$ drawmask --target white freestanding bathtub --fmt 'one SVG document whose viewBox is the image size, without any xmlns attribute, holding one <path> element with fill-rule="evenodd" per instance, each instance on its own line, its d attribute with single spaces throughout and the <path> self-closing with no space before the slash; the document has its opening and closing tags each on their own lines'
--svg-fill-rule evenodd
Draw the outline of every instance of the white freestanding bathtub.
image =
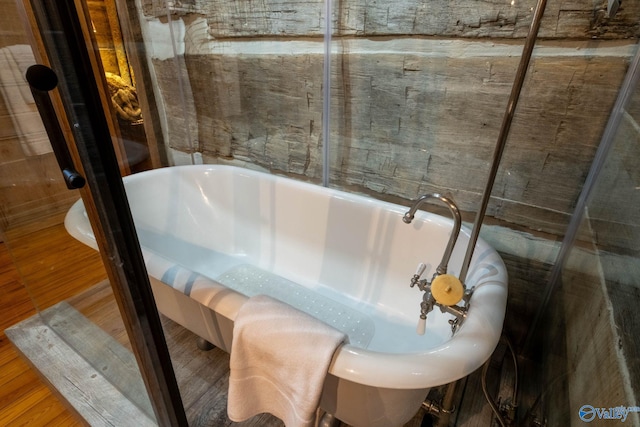
<svg viewBox="0 0 640 427">
<path fill-rule="evenodd" d="M 408 285 L 420 261 L 428 265 L 423 277 L 430 277 L 441 259 L 453 224 L 452 220 L 421 211 L 409 226 L 401 221 L 406 207 L 236 167 L 213 165 L 198 165 L 158 169 L 125 177 L 125 185 L 159 311 L 222 349 L 230 352 L 233 322 L 239 308 L 251 295 L 268 294 L 291 304 L 348 334 L 349 342 L 338 349 L 331 364 L 319 406 L 348 424 L 359 427 L 400 426 L 416 413 L 431 387 L 449 383 L 470 374 L 489 358 L 500 337 L 507 298 L 507 275 L 500 256 L 482 240 L 478 240 L 466 285 L 476 287 L 465 322 L 453 337 L 448 320 L 453 317 L 436 308 L 428 316 L 425 336 L 415 333 L 423 293 Z M 93 248 L 97 246 L 81 200 L 68 211 L 65 224 L 70 234 Z M 463 228 L 449 264 L 449 272 L 458 275 L 469 236 Z"/>
</svg>

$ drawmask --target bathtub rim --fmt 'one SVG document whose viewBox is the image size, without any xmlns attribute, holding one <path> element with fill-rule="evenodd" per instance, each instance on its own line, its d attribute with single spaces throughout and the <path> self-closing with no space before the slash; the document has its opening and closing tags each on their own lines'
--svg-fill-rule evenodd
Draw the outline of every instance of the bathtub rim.
<svg viewBox="0 0 640 427">
<path fill-rule="evenodd" d="M 402 354 L 367 350 L 346 343 L 336 351 L 329 369 L 330 374 L 359 384 L 390 389 L 426 389 L 455 381 L 466 376 L 476 370 L 490 357 L 500 338 L 506 308 L 507 288 L 507 277 L 504 263 L 497 253 L 483 239 L 478 239 L 476 248 L 493 251 L 499 268 L 498 274 L 484 281 L 480 281 L 472 299 L 468 316 L 462 328 L 446 342 L 429 350 Z M 200 170 L 204 171 L 227 170 L 263 179 L 286 180 L 288 185 L 293 185 L 309 191 L 326 193 L 355 201 L 378 205 L 402 215 L 407 208 L 399 205 L 364 196 L 236 166 L 207 164 L 166 167 L 143 172 L 123 178 L 124 182 L 147 179 L 155 174 L 178 173 L 182 170 Z M 97 251 L 97 245 L 81 199 L 69 209 L 65 219 L 65 227 L 73 237 Z M 248 297 L 238 294 L 242 298 L 234 298 L 235 303 L 223 310 L 201 302 L 205 306 L 234 321 L 238 309 Z M 451 223 L 449 219 L 436 214 L 421 211 L 416 216 L 417 220 Z M 211 280 L 214 284 L 227 290 L 223 285 Z M 469 231 L 463 228 L 461 233 L 469 235 Z M 502 310 L 491 310 L 496 307 Z"/>
</svg>

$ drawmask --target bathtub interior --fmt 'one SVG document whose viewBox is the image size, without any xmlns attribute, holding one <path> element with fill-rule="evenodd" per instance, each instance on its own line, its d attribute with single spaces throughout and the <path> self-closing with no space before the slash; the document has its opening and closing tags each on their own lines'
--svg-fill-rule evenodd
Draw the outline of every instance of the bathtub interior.
<svg viewBox="0 0 640 427">
<path fill-rule="evenodd" d="M 373 351 L 397 353 L 419 352 L 438 347 L 451 338 L 450 316 L 434 310 L 428 318 L 427 334 L 418 337 L 415 331 L 422 293 L 409 287 L 409 280 L 419 262 L 427 263 L 426 277 L 430 277 L 440 261 L 450 233 L 452 222 L 436 215 L 420 213 L 410 226 L 400 220 L 407 208 L 290 180 L 227 167 L 191 166 L 156 170 L 127 178 L 126 187 L 142 247 L 191 271 L 231 287 L 246 286 L 237 290 L 249 296 L 264 289 L 245 289 L 267 277 L 275 289 L 284 289 L 282 299 L 301 309 L 301 298 L 312 298 L 309 309 L 352 319 L 348 332 L 352 344 Z M 469 274 L 468 285 L 488 285 L 505 280 L 500 257 L 480 240 Z M 449 271 L 457 275 L 469 235 L 463 229 L 449 264 Z"/>
</svg>

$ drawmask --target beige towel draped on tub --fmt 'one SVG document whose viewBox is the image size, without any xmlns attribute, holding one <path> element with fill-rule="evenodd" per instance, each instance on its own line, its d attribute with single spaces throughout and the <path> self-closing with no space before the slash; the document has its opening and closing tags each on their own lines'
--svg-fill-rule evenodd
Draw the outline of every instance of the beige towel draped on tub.
<svg viewBox="0 0 640 427">
<path fill-rule="evenodd" d="M 235 320 L 230 361 L 230 378 L 228 402 L 228 415 L 232 421 L 242 421 L 261 413 L 267 412 L 283 420 L 287 427 L 303 427 L 312 426 L 325 378 L 335 351 L 346 338 L 345 334 L 310 316 L 286 304 L 267 296 L 259 295 L 251 298 L 241 307 Z"/>
</svg>

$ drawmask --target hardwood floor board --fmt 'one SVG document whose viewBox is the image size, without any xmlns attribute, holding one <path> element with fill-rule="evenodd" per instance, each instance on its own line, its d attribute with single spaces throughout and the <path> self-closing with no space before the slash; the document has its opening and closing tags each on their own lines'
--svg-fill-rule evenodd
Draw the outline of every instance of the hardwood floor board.
<svg viewBox="0 0 640 427">
<path fill-rule="evenodd" d="M 37 391 L 21 396 L 15 396 L 8 404 L 4 406 L 1 414 L 0 415 L 0 425 L 10 425 L 17 424 L 16 420 L 26 413 L 30 412 L 32 407 L 40 400 L 45 398 L 47 390 L 37 390 Z M 21 422 L 25 425 L 29 423 L 28 418 Z"/>
<path fill-rule="evenodd" d="M 11 252 L 6 243 L 0 243 L 0 326 L 0 401 L 0 426 L 73 426 L 84 425 L 48 387 L 39 376 L 21 357 L 8 340 L 4 331 L 8 327 L 36 314 L 36 307 L 32 295 L 39 306 L 52 305 L 91 286 L 106 277 L 100 258 L 93 250 L 74 241 L 66 232 L 62 223 L 63 215 L 53 221 L 39 221 L 19 229 L 3 230 L 4 236 L 11 244 Z M 24 287 L 22 271 L 29 272 L 27 284 L 29 291 Z M 61 243 L 67 249 L 60 252 L 56 250 Z M 42 261 L 53 263 L 47 266 Z"/>
<path fill-rule="evenodd" d="M 484 396 L 481 383 L 482 373 L 482 367 L 477 370 L 468 376 L 464 393 L 457 412 L 456 426 L 463 427 L 489 427 L 492 425 L 493 413 Z M 487 376 L 487 386 L 490 393 L 495 398 L 498 387 L 497 377 L 499 376 L 499 368 L 492 363 Z"/>
<path fill-rule="evenodd" d="M 27 400 L 29 409 L 27 411 L 19 413 L 19 417 L 24 425 L 31 425 L 36 423 L 40 423 L 43 425 L 54 425 L 54 420 L 58 419 L 63 414 L 65 414 L 65 418 L 69 420 L 71 425 L 75 425 L 77 424 L 73 418 L 66 414 L 66 409 L 59 407 L 59 403 L 51 398 L 48 393 L 48 390 L 43 390 L 38 394 L 36 402 Z M 34 397 L 34 394 L 30 394 L 29 397 Z M 13 419 L 12 424 L 17 424 Z"/>
<path fill-rule="evenodd" d="M 138 377 L 139 391 L 133 388 L 136 384 L 135 374 L 130 373 L 126 365 L 135 364 L 134 356 L 114 340 L 108 337 L 86 318 L 63 302 L 49 309 L 40 316 L 34 316 L 8 329 L 6 333 L 29 361 L 40 373 L 72 406 L 92 426 L 114 426 L 129 425 L 133 419 L 138 427 L 155 425 L 148 414 L 152 412 L 149 401 L 146 414 L 141 408 L 144 389 L 141 377 Z M 66 323 L 70 333 L 63 339 L 41 320 L 41 317 L 52 317 L 51 323 L 60 322 Z M 82 355 L 77 352 L 81 340 L 85 351 L 89 346 L 93 352 L 101 352 Z M 28 411 L 37 408 L 36 402 L 30 402 Z M 47 422 L 46 418 L 40 413 L 39 421 Z M 131 391 L 128 395 L 123 395 L 123 390 Z M 71 339 L 75 340 L 72 348 L 69 343 Z M 93 365 L 86 359 L 92 359 Z"/>
<path fill-rule="evenodd" d="M 0 397 L 0 408 L 6 408 L 11 406 L 15 400 L 26 398 L 32 391 L 32 381 L 37 380 L 37 376 L 26 363 L 20 360 L 12 360 L 10 363 L 6 364 L 4 370 L 10 374 L 4 375 L 0 382 L 0 389 L 2 389 L 2 397 Z"/>
<path fill-rule="evenodd" d="M 0 277 L 2 278 L 3 282 L 20 281 L 20 276 L 13 263 L 13 259 L 9 250 L 5 244 L 0 244 Z"/>
<path fill-rule="evenodd" d="M 220 426 L 230 426 L 233 422 L 227 418 L 227 396 L 225 391 L 228 386 L 228 378 L 226 375 L 211 384 L 211 391 L 190 404 L 187 413 L 190 425 L 199 427 Z"/>
<path fill-rule="evenodd" d="M 219 426 L 250 427 L 283 427 L 284 423 L 277 418 L 268 414 L 261 414 L 251 418 L 242 422 L 233 422 L 227 416 L 227 393 L 229 382 L 229 375 L 224 375 L 211 385 L 211 391 L 192 404 L 187 414 L 191 427 L 215 427 Z"/>
<path fill-rule="evenodd" d="M 23 301 L 16 302 L 16 303 L 8 307 L 0 307 L 0 312 L 2 312 L 2 321 L 0 321 L 0 330 L 3 330 L 12 325 L 26 318 L 36 314 L 36 311 L 30 301 Z M 6 294 L 2 296 L 14 301 L 18 298 L 13 298 L 12 294 Z M 5 339 L 4 334 L 1 334 L 0 339 Z"/>
<path fill-rule="evenodd" d="M 11 404 L 4 407 L 0 410 L 0 425 L 5 426 L 48 426 L 52 425 L 61 426 L 80 426 L 84 424 L 75 419 L 69 412 L 66 407 L 62 405 L 58 399 L 54 397 L 47 388 L 43 387 L 26 395 L 13 400 Z"/>
<path fill-rule="evenodd" d="M 100 259 L 99 254 L 69 236 L 65 229 L 63 224 L 58 224 L 34 233 L 26 234 L 11 242 L 11 252 L 21 276 L 37 306 L 41 309 L 45 309 L 86 289 L 105 278 L 106 273 Z"/>
<path fill-rule="evenodd" d="M 3 365 L 3 369 L 0 375 L 0 388 L 7 392 L 11 391 L 12 392 L 7 394 L 15 396 L 15 390 L 19 388 L 21 384 L 28 384 L 29 379 L 27 374 L 31 374 L 32 372 L 29 366 L 21 360 L 15 358 L 12 349 L 3 349 L 2 352 L 8 356 L 2 358 L 7 360 Z M 0 398 L 0 405 L 5 399 Z"/>
<path fill-rule="evenodd" d="M 20 360 L 15 358 L 16 354 L 15 351 L 11 345 L 10 342 L 3 332 L 3 336 L 0 340 L 0 366 L 4 367 L 0 371 L 0 378 L 3 378 L 9 375 L 12 371 L 12 369 L 4 368 L 5 364 L 7 366 L 15 360 Z M 1 393 L 0 398 L 1 400 L 2 395 Z"/>
<path fill-rule="evenodd" d="M 0 273 L 2 296 L 0 300 L 0 313 L 3 313 L 0 317 L 0 331 L 4 331 L 9 326 L 19 321 L 36 313 L 36 311 L 28 293 L 22 284 L 18 279 L 14 279 L 12 274 L 4 275 Z M 5 335 L 0 335 L 1 338 Z"/>
<path fill-rule="evenodd" d="M 56 417 L 52 419 L 51 426 L 70 427 L 86 427 L 86 424 L 79 421 L 73 416 L 66 411 L 62 412 L 59 412 Z"/>
<path fill-rule="evenodd" d="M 192 402 L 197 400 L 211 389 L 211 385 L 215 383 L 229 372 L 229 363 L 228 356 L 221 350 L 215 349 L 200 355 L 190 351 L 180 353 L 170 350 L 170 352 L 176 376 L 179 380 L 181 391 L 186 406 L 188 402 Z M 195 341 L 189 339 L 186 345 L 193 345 L 195 348 Z M 176 348 L 172 344 L 176 343 L 170 343 L 170 349 Z"/>
</svg>

